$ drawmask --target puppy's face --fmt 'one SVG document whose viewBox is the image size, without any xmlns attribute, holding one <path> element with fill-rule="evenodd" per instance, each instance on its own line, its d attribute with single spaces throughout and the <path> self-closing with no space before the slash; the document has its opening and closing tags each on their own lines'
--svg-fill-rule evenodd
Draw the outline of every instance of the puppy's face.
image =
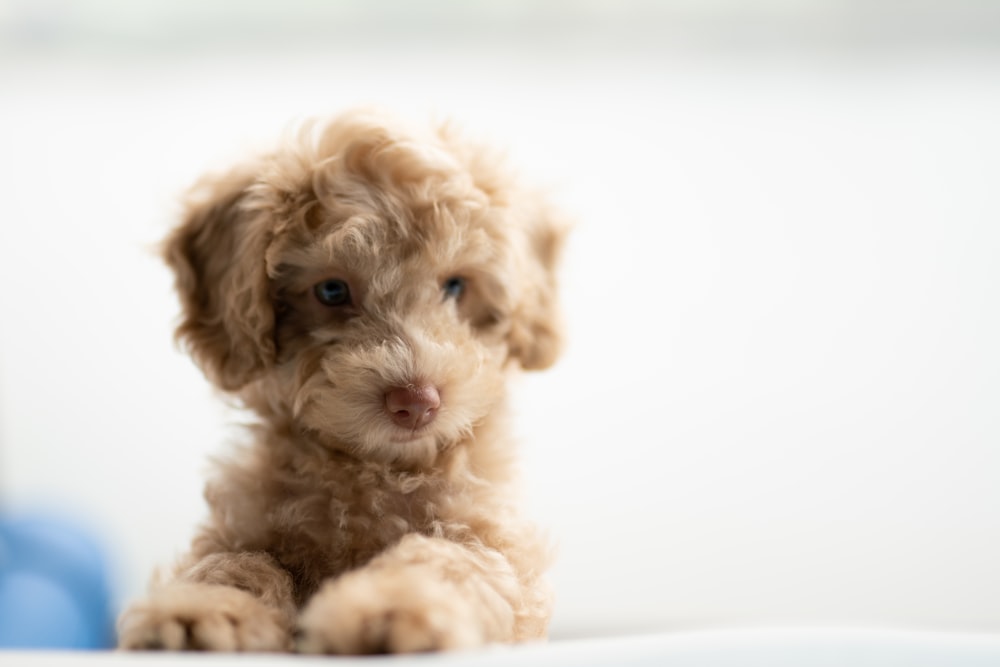
<svg viewBox="0 0 1000 667">
<path fill-rule="evenodd" d="M 186 316 L 177 330 L 210 378 L 223 388 L 257 397 L 255 408 L 266 418 L 290 420 L 328 445 L 370 460 L 425 466 L 442 450 L 470 436 L 479 422 L 503 399 L 503 377 L 512 363 L 539 369 L 553 362 L 558 348 L 553 270 L 563 231 L 536 199 L 520 192 L 479 153 L 439 133 L 420 136 L 394 129 L 380 119 L 355 114 L 341 119 L 284 151 L 208 185 L 183 225 L 167 241 L 167 260 L 174 269 Z"/>
<path fill-rule="evenodd" d="M 368 458 L 428 462 L 439 449 L 468 435 L 502 396 L 502 377 L 506 363 L 513 274 L 509 244 L 503 236 L 491 238 L 490 231 L 501 223 L 483 196 L 467 183 L 462 184 L 466 198 L 425 201 L 403 188 L 384 183 L 356 182 L 346 173 L 332 175 L 334 190 L 312 214 L 312 225 L 281 236 L 273 243 L 272 298 L 275 308 L 275 363 L 268 383 L 277 394 L 291 398 L 293 412 L 304 426 Z"/>
</svg>

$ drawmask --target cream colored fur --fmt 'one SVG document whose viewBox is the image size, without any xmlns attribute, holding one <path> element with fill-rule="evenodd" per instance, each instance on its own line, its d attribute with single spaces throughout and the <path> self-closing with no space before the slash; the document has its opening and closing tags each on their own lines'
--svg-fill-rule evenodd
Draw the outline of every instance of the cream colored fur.
<svg viewBox="0 0 1000 667">
<path fill-rule="evenodd" d="M 565 228 L 542 201 L 514 183 L 493 155 L 443 129 L 413 130 L 372 112 L 353 112 L 324 125 L 309 125 L 287 147 L 195 187 L 184 222 L 167 239 L 165 251 L 184 310 L 177 333 L 213 384 L 237 397 L 257 418 L 248 443 L 220 464 L 205 493 L 212 513 L 167 581 L 154 584 L 147 598 L 132 605 L 118 621 L 121 648 L 290 651 L 318 653 L 402 652 L 459 648 L 544 637 L 551 609 L 550 593 L 542 578 L 550 557 L 544 539 L 518 515 L 513 502 L 513 446 L 507 435 L 505 385 L 510 372 L 550 366 L 560 349 L 554 271 Z M 386 390 L 423 384 L 436 386 L 442 402 L 432 423 L 409 431 L 392 422 L 386 409 Z M 315 284 L 334 278 L 350 285 L 350 306 L 325 307 L 313 293 Z M 447 295 L 442 287 L 456 275 L 466 282 L 459 298 Z"/>
</svg>

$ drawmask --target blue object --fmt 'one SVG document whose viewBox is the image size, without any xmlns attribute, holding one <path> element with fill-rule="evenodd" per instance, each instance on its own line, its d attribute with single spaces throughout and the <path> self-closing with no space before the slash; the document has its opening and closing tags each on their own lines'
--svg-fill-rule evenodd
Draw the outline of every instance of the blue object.
<svg viewBox="0 0 1000 667">
<path fill-rule="evenodd" d="M 52 518 L 22 517 L 11 519 L 0 519 L 0 648 L 100 649 L 112 646 L 114 637 L 107 572 L 102 551 L 88 534 L 72 523 Z"/>
</svg>

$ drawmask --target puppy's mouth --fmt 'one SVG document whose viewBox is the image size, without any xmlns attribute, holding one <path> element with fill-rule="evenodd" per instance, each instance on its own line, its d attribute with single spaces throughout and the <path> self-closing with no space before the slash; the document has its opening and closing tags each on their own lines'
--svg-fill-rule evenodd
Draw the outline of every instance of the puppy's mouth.
<svg viewBox="0 0 1000 667">
<path fill-rule="evenodd" d="M 389 435 L 389 441 L 395 444 L 403 444 L 414 441 L 423 439 L 434 434 L 434 430 L 433 426 L 428 424 L 415 428 L 405 428 L 393 425 L 392 429 Z"/>
</svg>

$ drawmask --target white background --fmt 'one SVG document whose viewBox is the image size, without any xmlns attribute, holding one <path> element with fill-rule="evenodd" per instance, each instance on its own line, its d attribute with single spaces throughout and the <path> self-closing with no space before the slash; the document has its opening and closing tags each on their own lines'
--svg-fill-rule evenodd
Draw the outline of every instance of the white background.
<svg viewBox="0 0 1000 667">
<path fill-rule="evenodd" d="M 196 177 L 276 141 L 292 121 L 372 102 L 413 118 L 452 116 L 471 133 L 508 147 L 513 161 L 578 220 L 563 272 L 570 347 L 557 369 L 525 378 L 516 391 L 528 507 L 559 541 L 557 637 L 654 629 L 803 623 L 1000 631 L 1000 178 L 1000 31 L 983 3 L 608 3 L 385 4 L 381 13 L 350 2 L 336 10 L 308 2 L 266 3 L 149 3 L 146 9 L 108 1 L 0 4 L 0 486 L 7 509 L 47 508 L 85 520 L 107 542 L 121 599 L 139 595 L 149 570 L 181 552 L 204 511 L 200 494 L 207 458 L 235 434 L 234 420 L 170 340 L 176 309 L 170 278 L 151 248 L 175 220 L 179 195 Z"/>
</svg>

